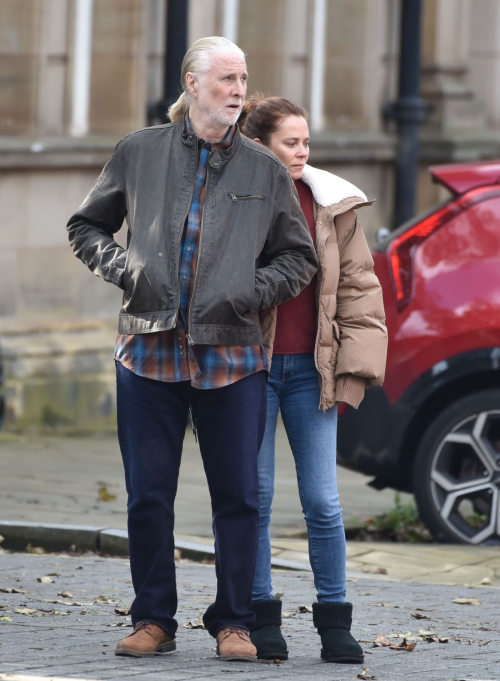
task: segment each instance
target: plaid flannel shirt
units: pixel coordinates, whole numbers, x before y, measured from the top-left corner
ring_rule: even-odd
[[[170,382],[190,381],[193,387],[201,389],[210,389],[224,387],[261,370],[269,370],[263,346],[223,346],[189,345],[187,341],[187,317],[195,280],[199,248],[208,163],[211,151],[225,149],[231,146],[236,127],[232,125],[222,142],[211,144],[198,139],[198,147],[200,152],[198,169],[190,208],[181,243],[181,254],[179,266],[180,308],[176,327],[172,330],[142,334],[118,335],[115,350],[115,359],[135,374],[155,380]],[[192,130],[187,115],[184,122],[188,131]]]

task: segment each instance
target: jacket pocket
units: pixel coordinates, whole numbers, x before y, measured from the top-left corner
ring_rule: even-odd
[[[265,196],[260,194],[256,194],[238,195],[233,193],[229,193],[228,196],[233,202],[236,202],[240,200],[256,199],[265,200]]]
[[[332,326],[332,367],[334,375],[335,371],[337,362],[337,357],[341,342],[340,337],[340,330],[337,322],[333,319]]]

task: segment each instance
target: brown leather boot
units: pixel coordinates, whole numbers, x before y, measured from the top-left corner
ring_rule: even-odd
[[[118,643],[115,651],[115,655],[123,656],[144,657],[153,656],[158,653],[173,652],[176,648],[175,638],[170,637],[157,625],[147,622],[140,622],[136,624],[133,632]]]
[[[257,650],[251,641],[248,632],[242,629],[234,627],[227,627],[218,632],[217,637],[217,653],[222,661],[249,661],[253,662],[257,661]]]

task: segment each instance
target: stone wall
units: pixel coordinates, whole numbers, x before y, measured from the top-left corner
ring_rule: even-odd
[[[76,0],[0,0],[0,343],[6,375],[7,427],[109,428],[114,420],[114,382],[113,349],[121,291],[95,277],[70,253],[65,223],[89,191],[117,141],[127,132],[145,126],[147,105],[161,98],[166,0],[94,0],[88,135],[72,137]],[[376,204],[359,212],[370,244],[374,244],[376,229],[392,224],[395,136],[382,117],[383,105],[396,97],[400,0],[326,0],[325,23],[324,127],[312,134],[311,163],[335,173],[359,186]],[[417,211],[424,211],[447,195],[429,181],[428,164],[500,157],[500,100],[496,84],[500,79],[500,0],[481,0],[481,12],[473,11],[473,0],[424,0],[423,94],[433,111],[422,133]],[[313,14],[316,0],[241,0],[236,39],[247,53],[251,93],[258,90],[289,97],[309,109],[314,45]],[[224,31],[224,0],[190,0],[189,41]],[[127,236],[120,232],[116,238],[124,245]]]

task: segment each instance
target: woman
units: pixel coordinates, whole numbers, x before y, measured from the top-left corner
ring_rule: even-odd
[[[261,317],[265,345],[271,367],[267,391],[268,411],[265,436],[259,456],[260,534],[253,593],[253,606],[258,622],[251,636],[259,657],[288,659],[287,645],[281,633],[281,601],[274,598],[271,581],[271,553],[269,527],[274,489],[275,441],[278,414],[280,410],[295,461],[301,502],[308,530],[310,558],[318,600],[313,605],[313,620],[322,640],[321,657],[328,662],[359,663],[364,660],[362,648],[351,635],[352,605],[345,602],[346,584],[346,554],[344,530],[336,483],[336,451],[337,405],[343,402],[357,408],[363,398],[365,387],[382,385],[386,358],[387,338],[381,288],[373,269],[373,261],[354,209],[369,204],[364,194],[352,184],[330,173],[308,166],[309,136],[306,110],[283,98],[259,96],[247,102],[239,123],[243,133],[269,149],[283,162],[296,186],[301,206],[316,246],[320,266],[316,278],[298,297],[278,307],[266,310]]]

